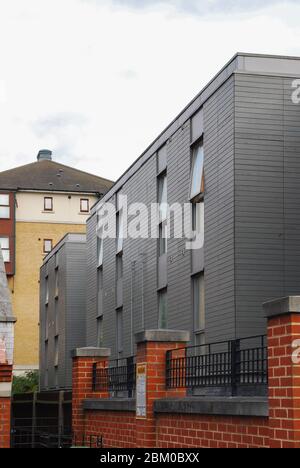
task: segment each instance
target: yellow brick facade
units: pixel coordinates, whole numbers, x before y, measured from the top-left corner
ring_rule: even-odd
[[[16,370],[26,370],[34,368],[38,368],[39,360],[39,273],[45,254],[43,254],[43,239],[53,239],[53,246],[57,244],[66,233],[86,233],[86,224],[62,224],[48,223],[16,222],[16,272],[15,276],[9,279],[9,286],[12,293],[13,310],[17,320],[15,331],[15,353],[14,360]]]

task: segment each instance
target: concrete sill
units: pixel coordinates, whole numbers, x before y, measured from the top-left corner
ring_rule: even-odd
[[[155,401],[154,406],[154,413],[191,414],[234,416],[263,417],[268,417],[269,413],[268,402],[268,398],[258,397],[188,397],[190,398],[178,399],[164,399]]]
[[[96,399],[88,399],[83,402],[83,410],[110,411],[136,412],[136,400],[127,398],[118,398],[100,399],[94,398]]]

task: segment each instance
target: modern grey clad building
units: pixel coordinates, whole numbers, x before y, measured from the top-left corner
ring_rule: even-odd
[[[71,350],[77,347],[85,346],[86,276],[86,236],[82,234],[67,234],[45,258],[40,271],[40,390],[65,389],[72,387],[72,371]]]
[[[134,353],[134,334],[140,330],[161,328],[191,330],[193,343],[199,344],[266,333],[266,323],[261,303],[275,297],[300,294],[300,106],[293,102],[292,94],[295,90],[295,79],[300,79],[300,58],[237,54],[161,134],[120,178],[93,210],[87,226],[87,345],[111,347],[113,357],[124,357]],[[193,207],[192,221],[196,230],[205,235],[204,245],[196,251],[187,250],[185,238],[163,240],[165,219],[160,220],[160,239],[100,238],[96,237],[97,211],[104,201],[116,204],[116,221],[119,232],[123,222],[123,208],[117,204],[121,193],[128,196],[128,205],[136,202],[143,203],[150,207],[151,203],[191,203]]]

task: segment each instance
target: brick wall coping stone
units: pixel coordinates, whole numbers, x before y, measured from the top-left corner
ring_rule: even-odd
[[[78,348],[71,351],[71,356],[72,358],[81,357],[90,357],[94,358],[103,357],[110,357],[112,351],[108,348],[100,348],[88,347],[86,348]]]
[[[147,330],[136,333],[135,338],[136,343],[151,342],[177,342],[188,343],[190,340],[190,334],[188,331],[174,330],[160,330]]]
[[[108,399],[86,399],[83,403],[83,409],[86,410],[113,411],[136,412],[136,400],[132,398],[110,398]]]
[[[300,296],[289,296],[270,301],[263,304],[263,308],[267,318],[272,319],[270,318],[282,315],[287,315],[292,313],[295,314],[300,314]]]
[[[247,397],[230,397],[224,398],[216,397],[210,398],[212,397],[188,397],[190,398],[178,399],[162,399],[154,402],[154,413],[194,414],[210,415],[237,416],[262,417],[268,417],[269,413],[267,398]]]

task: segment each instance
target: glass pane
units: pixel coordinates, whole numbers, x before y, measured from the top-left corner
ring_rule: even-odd
[[[5,263],[9,263],[10,261],[10,251],[8,250],[2,250],[3,259]]]
[[[158,193],[160,208],[160,221],[163,220],[167,219],[167,177],[168,176],[164,175],[158,178]]]
[[[81,211],[84,212],[88,212],[89,210],[89,201],[86,199],[82,199],[81,202]]]
[[[116,276],[118,282],[123,276],[123,260],[122,256],[117,256],[116,261]]]
[[[205,327],[205,287],[204,276],[202,273],[200,276],[194,279],[194,307],[195,327],[195,331],[203,330]]]
[[[167,234],[168,236],[167,224],[166,222],[159,224],[159,256],[161,256],[167,253]]]
[[[98,237],[97,240],[97,250],[98,262],[98,266],[101,266],[103,263],[103,239],[100,237]]]
[[[102,347],[103,345],[103,317],[101,317],[97,319],[97,345],[98,347]]]
[[[1,249],[9,249],[9,238],[7,237],[1,237],[0,240],[0,245]]]
[[[0,206],[0,218],[5,219],[9,219],[10,217],[10,208],[8,207],[4,207]]]
[[[53,211],[52,210],[52,198],[47,198],[47,196],[44,200],[44,204],[45,210]]]
[[[117,215],[117,251],[118,253],[122,251],[123,249],[123,213],[121,210]]]
[[[158,323],[159,329],[166,329],[167,327],[167,292],[165,291],[159,293],[159,325]]]
[[[123,351],[123,315],[122,311],[117,311],[117,352],[120,353]]]
[[[52,248],[52,241],[50,240],[45,240],[44,243],[44,252],[47,253],[51,252]]]
[[[201,189],[203,176],[204,154],[203,149],[203,145],[201,144],[196,147],[193,153],[192,169],[191,180],[191,189],[190,198],[194,198],[197,195],[201,193]]]
[[[9,206],[9,195],[7,194],[1,194],[0,197],[0,205],[5,206]]]

